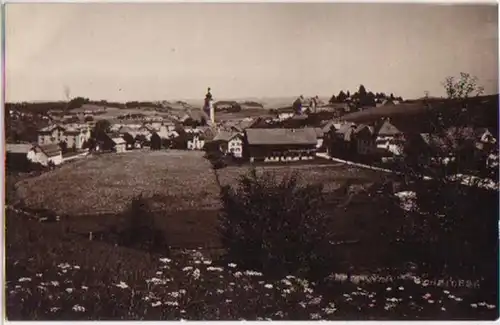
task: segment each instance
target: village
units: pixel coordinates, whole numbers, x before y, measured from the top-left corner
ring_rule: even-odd
[[[143,115],[139,109],[136,114],[123,114],[111,121],[99,118],[108,109],[104,106],[85,104],[64,114],[56,111],[49,111],[46,118],[50,121],[47,126],[37,129],[37,143],[7,143],[7,159],[19,168],[29,163],[37,163],[43,166],[55,166],[94,154],[109,152],[125,153],[137,150],[201,150],[218,153],[225,157],[227,162],[250,163],[264,162],[270,164],[329,159],[330,157],[350,160],[380,166],[393,162],[403,155],[405,146],[433,146],[432,139],[425,126],[419,129],[391,118],[390,114],[377,116],[376,112],[387,110],[398,112],[411,111],[425,111],[425,101],[402,101],[386,96],[377,98],[372,107],[361,107],[351,98],[341,92],[338,97],[343,99],[341,104],[332,100],[326,104],[317,100],[317,96],[305,99],[302,95],[291,105],[260,116],[218,119],[218,112],[231,109],[235,104],[218,104],[212,101],[201,108],[190,107],[186,110],[167,114]],[[481,166],[477,167],[477,155],[473,156],[476,170],[498,168],[498,150],[494,133],[487,126],[467,126],[467,140],[472,141],[476,151],[481,154]],[[444,148],[433,159],[445,164],[454,161],[456,153]],[[360,115],[371,111],[376,113],[366,122],[357,122]]]

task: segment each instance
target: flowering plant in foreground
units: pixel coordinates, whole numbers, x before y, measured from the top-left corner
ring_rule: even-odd
[[[409,278],[396,279],[393,283],[356,283],[334,280],[319,286],[291,275],[279,280],[267,280],[265,275],[254,270],[240,270],[236,264],[218,265],[196,251],[186,251],[174,258],[158,258],[156,268],[151,270],[149,276],[139,277],[125,275],[110,282],[94,279],[95,271],[69,263],[61,263],[49,270],[36,270],[34,274],[29,273],[30,265],[17,263],[17,277],[9,278],[7,282],[7,309],[11,319],[22,316],[31,319],[175,319],[287,320],[316,320],[366,318],[390,319],[395,318],[427,318],[444,319],[460,315],[472,317],[495,317],[497,310],[496,302],[470,299],[466,292],[454,292],[437,287],[423,286],[422,282]]]

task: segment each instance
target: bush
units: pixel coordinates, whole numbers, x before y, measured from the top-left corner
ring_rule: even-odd
[[[327,223],[327,219],[320,211],[323,200],[321,185],[299,186],[296,173],[286,177],[281,182],[276,179],[275,175],[268,173],[258,176],[254,168],[249,174],[240,178],[238,189],[225,186],[221,188],[221,198],[223,206],[219,219],[219,229],[223,245],[227,248],[228,257],[244,267],[261,270],[271,275],[280,276],[292,273],[313,278],[323,277],[331,271],[329,267],[332,260],[330,243],[331,233]]]
[[[164,252],[168,247],[166,238],[162,230],[156,225],[153,212],[151,210],[147,199],[141,195],[132,200],[129,210],[125,214],[125,229],[120,234],[121,240],[123,245],[151,251],[160,251]]]

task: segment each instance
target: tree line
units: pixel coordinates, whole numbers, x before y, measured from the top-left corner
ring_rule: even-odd
[[[330,104],[337,103],[342,103],[351,102],[356,105],[361,107],[368,106],[376,106],[376,104],[385,101],[383,100],[403,101],[403,98],[400,96],[396,96],[392,93],[388,95],[383,92],[379,93],[374,93],[371,91],[367,91],[364,85],[360,85],[357,92],[352,94],[347,90],[345,93],[342,89],[337,96],[333,95],[332,96],[329,101]]]

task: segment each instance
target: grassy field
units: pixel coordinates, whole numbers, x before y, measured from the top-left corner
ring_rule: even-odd
[[[144,151],[94,156],[69,164],[35,178],[28,179],[17,184],[18,192],[28,206],[50,209],[58,213],[74,215],[85,214],[112,213],[123,211],[132,198],[142,193],[147,197],[152,197],[158,206],[167,210],[200,209],[213,208],[217,206],[218,187],[215,181],[209,162],[202,157],[203,152],[173,151],[168,151],[157,152]]]

